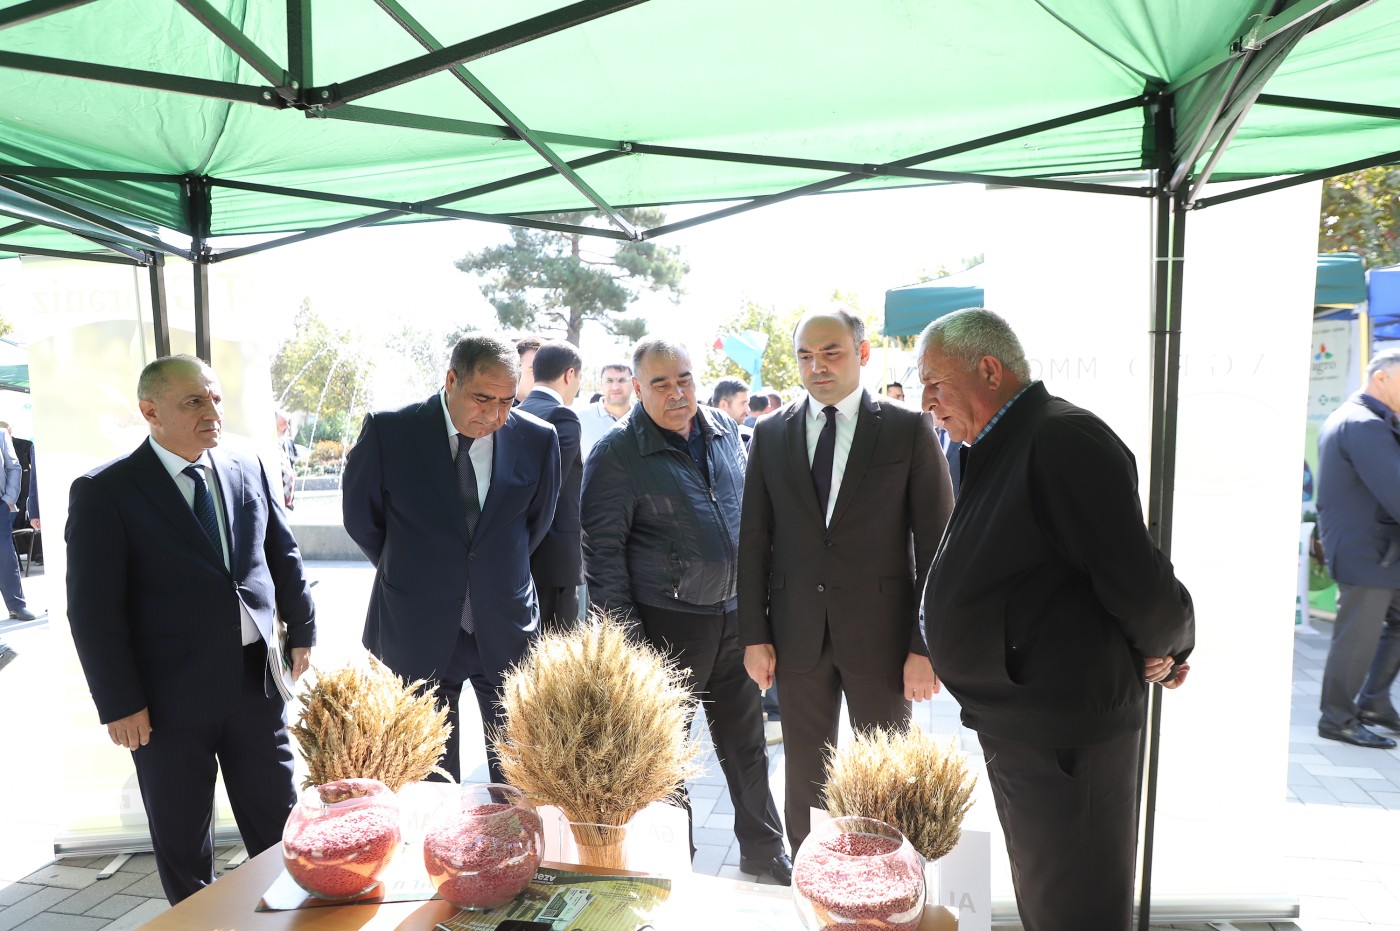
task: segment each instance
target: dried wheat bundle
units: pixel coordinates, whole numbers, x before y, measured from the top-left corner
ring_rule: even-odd
[[[441,770],[436,766],[449,736],[445,707],[438,710],[433,692],[417,693],[421,682],[406,683],[370,654],[366,666],[349,665],[327,672],[318,672],[315,682],[302,691],[303,709],[292,731],[310,770],[304,786],[319,785],[346,778],[371,778],[383,782],[393,791]]]
[[[590,623],[566,632],[545,633],[506,678],[503,691],[504,722],[493,738],[505,777],[537,803],[557,805],[572,822],[621,826],[649,804],[672,797],[685,780],[697,773],[698,747],[689,735],[695,704],[676,665],[649,645],[629,639],[621,623],[597,614]]]
[[[852,741],[836,750],[828,746],[826,797],[828,811],[833,817],[858,815],[878,819],[898,828],[927,861],[937,860],[952,850],[959,840],[963,818],[971,806],[976,777],[968,773],[964,759],[953,752],[951,740],[945,747],[911,723],[906,730],[874,728],[858,732]]]

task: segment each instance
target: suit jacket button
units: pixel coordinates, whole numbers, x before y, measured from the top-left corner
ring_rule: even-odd
[[[829,548],[833,546],[833,542],[829,539],[824,540],[824,546]]]
[[[825,588],[824,584],[818,584],[817,588],[818,592],[824,592]]]
[[[477,554],[475,552],[471,552],[470,554],[469,552],[469,559],[475,560]]]

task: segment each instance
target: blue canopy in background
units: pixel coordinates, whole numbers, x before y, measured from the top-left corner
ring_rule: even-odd
[[[886,294],[883,333],[887,336],[916,336],[930,322],[959,309],[984,306],[983,267],[979,264],[960,272],[941,278],[888,290]]]

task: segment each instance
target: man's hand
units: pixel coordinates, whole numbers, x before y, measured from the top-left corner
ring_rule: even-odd
[[[744,662],[745,668],[751,679],[756,682],[761,689],[765,690],[772,687],[776,664],[776,653],[772,644],[755,644],[745,648]]]
[[[294,683],[309,669],[311,651],[310,647],[297,648],[293,647],[290,652],[291,658],[291,676]]]
[[[114,744],[133,751],[149,743],[151,731],[148,709],[144,708],[134,714],[111,722],[107,725],[109,736]]]
[[[29,521],[34,530],[39,531],[41,530],[41,518],[33,518]]]
[[[933,695],[940,691],[941,685],[928,657],[910,652],[905,662],[903,671],[904,693],[905,699],[917,702],[931,699]]]
[[[1146,681],[1161,684],[1164,688],[1174,689],[1180,687],[1185,681],[1190,668],[1189,664],[1183,663],[1178,666],[1172,656],[1144,658],[1144,672]],[[1172,670],[1176,666],[1176,675],[1170,678]]]

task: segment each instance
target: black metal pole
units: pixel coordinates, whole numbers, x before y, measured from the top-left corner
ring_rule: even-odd
[[[165,279],[165,258],[161,253],[151,252],[149,256],[148,272],[151,298],[155,351],[157,359],[171,354],[168,308]]]
[[[195,355],[208,364],[212,364],[211,349],[208,279],[209,266],[207,248],[201,245],[199,254],[193,264]]]

